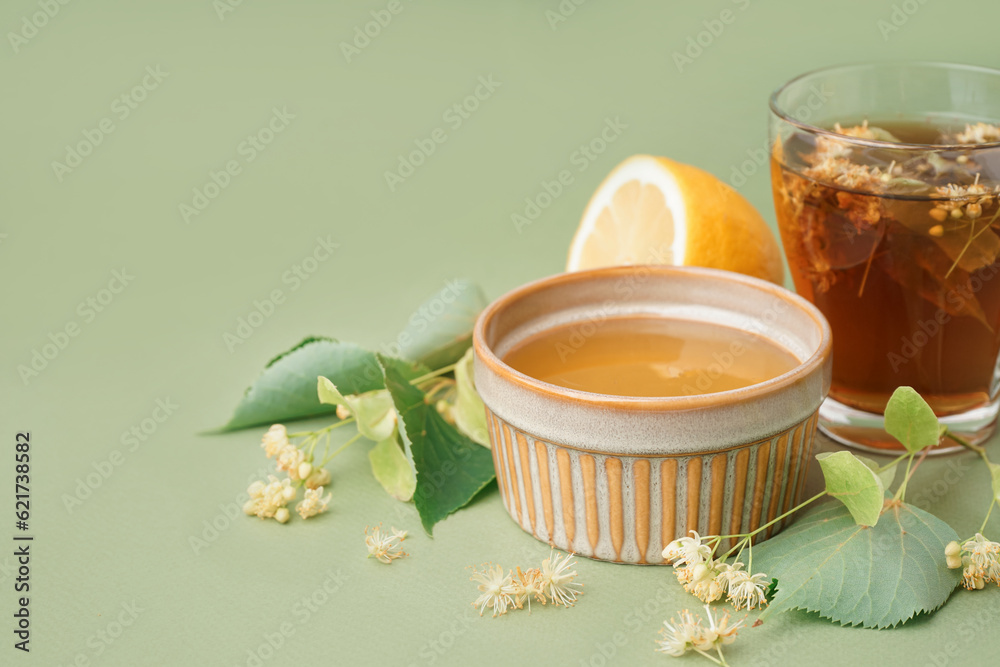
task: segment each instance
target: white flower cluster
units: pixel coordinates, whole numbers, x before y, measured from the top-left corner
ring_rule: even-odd
[[[716,616],[710,606],[706,604],[705,608],[708,624],[703,626],[701,618],[687,610],[683,610],[678,614],[679,620],[665,621],[661,632],[663,639],[657,640],[658,651],[678,657],[690,650],[706,655],[719,665],[718,661],[707,653],[714,649],[721,657],[721,646],[733,643],[739,630],[745,622],[744,618],[733,623],[729,622],[729,613],[725,612],[720,616]]]
[[[962,585],[968,590],[980,590],[984,588],[986,583],[994,582],[1000,585],[1000,543],[989,541],[981,533],[976,533],[974,537],[964,541],[961,545],[957,542],[953,541],[946,546],[945,553],[948,567],[954,569],[963,568],[963,578]]]
[[[479,596],[472,604],[482,615],[486,609],[492,610],[493,617],[502,616],[510,610],[523,608],[527,602],[529,613],[532,599],[544,605],[548,602],[567,607],[574,606],[583,585],[574,582],[577,574],[571,554],[558,554],[553,550],[548,558],[543,561],[540,568],[531,568],[522,571],[520,567],[516,568],[516,577],[514,571],[506,571],[499,565],[484,565],[482,571],[474,567],[471,580],[478,583]]]
[[[248,488],[249,499],[244,505],[244,513],[264,519],[272,518],[281,523],[285,523],[292,517],[287,505],[296,498],[298,486],[306,486],[305,497],[295,508],[304,520],[326,510],[331,498],[330,494],[323,496],[323,487],[329,484],[331,477],[329,471],[323,468],[314,468],[311,457],[291,442],[285,427],[275,423],[263,436],[261,445],[268,458],[275,458],[278,471],[287,472],[287,477],[281,480],[270,474],[267,482],[255,481]]]
[[[714,549],[703,542],[703,538],[695,531],[691,531],[694,537],[682,537],[668,544],[662,554],[665,560],[672,563],[679,582],[683,584],[685,589],[706,603],[718,600],[724,595],[737,611],[744,608],[750,610],[766,605],[765,584],[766,575],[762,573],[753,574],[743,570],[744,564],[739,561],[730,564],[721,559],[712,559]]]

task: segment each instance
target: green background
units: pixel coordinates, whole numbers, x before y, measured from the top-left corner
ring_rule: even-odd
[[[0,498],[13,505],[13,441],[18,429],[32,433],[32,652],[12,649],[13,558],[0,548],[0,664],[239,665],[286,622],[293,632],[263,664],[640,664],[672,660],[652,653],[660,621],[697,601],[683,593],[667,569],[579,562],[586,593],[578,607],[479,619],[469,604],[476,594],[465,568],[489,560],[509,566],[537,564],[548,550],[509,520],[494,486],[427,538],[413,510],[388,498],[371,477],[362,445],[336,460],[331,511],[317,519],[285,525],[226,515],[251,477],[267,468],[256,429],[214,438],[198,433],[221,423],[268,358],[308,334],[332,335],[376,348],[391,342],[418,303],[456,276],[478,280],[492,298],[529,280],[561,271],[569,241],[589,194],[616,163],[635,152],[660,154],[707,169],[726,180],[749,158],[743,194],[773,223],[768,178],[753,159],[766,144],[766,96],[785,79],[818,66],[866,59],[927,58],[996,66],[996,3],[896,2],[587,2],[552,26],[558,2],[402,2],[400,12],[348,62],[341,49],[387,2],[244,1],[221,15],[211,2],[69,2],[15,50],[9,35],[40,9],[36,1],[10,0],[0,8],[4,105],[0,271],[4,322],[0,380],[4,419]],[[727,653],[733,665],[826,664],[989,664],[997,656],[1000,590],[957,592],[942,611],[888,632],[840,628],[808,614],[791,613],[744,632]],[[909,498],[933,509],[965,536],[977,528],[989,495],[984,473],[971,457],[956,456],[923,465]],[[364,557],[363,528],[380,521],[411,530],[410,557],[387,567]],[[439,127],[448,138],[393,192],[383,174]],[[564,168],[574,180],[532,224],[518,230],[510,220]],[[178,209],[232,159],[242,171],[188,223]],[[76,168],[59,178],[52,165],[107,117],[114,128]],[[223,336],[276,288],[286,298],[232,351]],[[18,369],[71,322],[80,329],[38,375],[23,381]],[[276,106],[295,117],[252,162],[239,146],[268,123]],[[297,290],[282,277],[313,252],[319,236],[340,246]],[[443,114],[476,90],[481,75],[501,84],[457,128]],[[134,450],[120,438],[152,415],[158,398],[179,406]],[[609,117],[628,125],[603,153],[582,164],[573,154],[598,136]],[[120,99],[157,66],[168,75],[123,117]],[[91,319],[86,306],[123,267],[134,279]],[[118,462],[81,503],[67,507],[66,499],[113,455]],[[674,56],[700,35],[707,47],[679,71]],[[123,603],[142,610],[110,644],[101,635],[114,634]],[[726,8],[734,18],[716,37],[708,29]],[[300,601],[315,594],[324,601],[310,609]]]

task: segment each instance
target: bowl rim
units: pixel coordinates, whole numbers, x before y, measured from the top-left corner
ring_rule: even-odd
[[[815,306],[800,296],[783,287],[758,278],[719,269],[657,265],[629,265],[585,270],[558,274],[533,281],[509,291],[495,300],[482,311],[476,321],[473,332],[473,352],[489,369],[500,377],[530,391],[560,400],[569,400],[589,406],[640,411],[678,411],[707,408],[753,400],[783,390],[819,370],[829,360],[832,350],[832,334],[827,320]],[[664,277],[695,275],[726,283],[737,283],[766,292],[784,301],[809,315],[821,332],[821,339],[814,353],[794,368],[779,376],[742,388],[692,396],[648,397],[623,396],[580,391],[542,381],[516,370],[501,360],[485,342],[485,329],[499,313],[515,301],[556,286],[624,276],[635,273],[639,268]]]
[[[979,144],[927,144],[911,142],[895,142],[847,136],[796,118],[791,111],[784,108],[778,101],[779,96],[790,87],[814,76],[842,71],[860,70],[882,67],[922,67],[928,69],[962,70],[1000,77],[1000,69],[970,64],[925,60],[886,60],[848,63],[817,68],[803,73],[783,83],[773,90],[769,98],[769,109],[774,116],[804,132],[835,138],[843,143],[880,149],[909,150],[924,152],[944,152],[963,151],[971,153],[985,149],[994,149],[1000,146],[1000,142],[987,142]]]

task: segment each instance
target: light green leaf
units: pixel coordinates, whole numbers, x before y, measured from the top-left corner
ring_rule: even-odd
[[[455,373],[457,396],[453,412],[456,424],[461,432],[474,441],[488,448],[490,444],[486,421],[484,405],[476,390],[473,373],[474,355],[474,350],[470,347],[455,368]]]
[[[908,451],[912,453],[937,444],[939,440],[940,425],[931,408],[915,390],[907,386],[901,386],[895,390],[887,404],[884,415],[885,430],[903,444]]]
[[[373,354],[356,345],[327,338],[311,338],[304,340],[296,346],[271,360],[257,380],[246,391],[228,423],[219,431],[231,431],[254,426],[265,425],[328,414],[336,408],[317,402],[315,379],[318,374],[328,377],[347,393],[362,393],[383,387],[383,377]]]
[[[387,391],[383,389],[359,394],[344,396],[328,378],[319,376],[317,390],[319,401],[324,404],[341,405],[348,407],[355,418],[358,431],[364,437],[377,442],[390,438],[395,430],[396,419],[392,400]]]
[[[391,436],[377,443],[368,453],[373,476],[392,497],[405,502],[412,498],[416,485],[416,477],[413,469],[396,438],[396,433],[394,430]]]
[[[879,471],[881,466],[876,461],[859,455],[854,456],[876,473],[880,479],[884,490],[888,491],[894,481],[898,466],[898,462],[894,463],[884,470]]]
[[[487,302],[480,288],[468,280],[452,280],[439,292],[427,300],[411,317],[407,325],[397,338],[400,357],[420,362],[432,369],[437,369],[451,364],[459,360],[471,344],[473,324]]]
[[[991,472],[992,490],[997,501],[1000,502],[1000,464],[990,462],[989,464],[990,474]]]
[[[858,525],[867,526],[876,526],[883,505],[884,495],[883,482],[873,470],[847,450],[833,453],[822,453],[817,455],[825,481],[828,494],[840,500],[847,508]]]
[[[433,406],[426,404],[423,393],[409,382],[402,370],[405,362],[380,355],[376,355],[384,373],[385,384],[393,400],[408,461],[412,461],[416,474],[416,486],[413,498],[425,530],[430,534],[435,524],[466,504],[495,477],[491,453],[460,433],[456,428],[445,421]]]
[[[856,524],[847,508],[838,503],[826,503],[809,511],[797,522],[777,536],[753,549],[754,570],[778,579],[777,594],[759,618],[793,609],[811,611],[845,625],[884,628],[903,623],[919,613],[933,611],[943,604],[961,579],[961,569],[949,570],[945,562],[944,547],[958,536],[952,528],[936,517],[910,505],[898,504],[887,508],[875,527],[864,527]]]

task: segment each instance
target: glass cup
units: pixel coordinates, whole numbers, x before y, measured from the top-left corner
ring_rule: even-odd
[[[948,428],[976,444],[986,439],[996,426],[1000,380],[1000,206],[1000,71],[963,65],[912,62],[839,66],[805,74],[780,87],[770,98],[771,184],[779,228],[796,290],[823,311],[833,330],[833,371],[831,391],[819,412],[820,429],[842,443],[874,451],[899,450],[902,446],[883,430],[883,410],[895,387],[907,385],[920,392]],[[954,450],[954,442],[944,441],[936,451]]]

